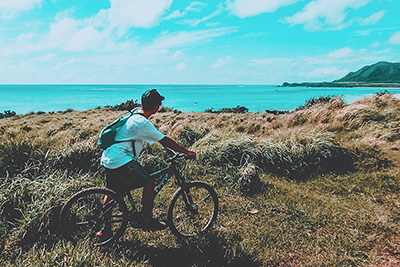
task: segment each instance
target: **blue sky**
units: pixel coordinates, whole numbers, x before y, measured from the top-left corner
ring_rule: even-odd
[[[0,0],[0,84],[280,84],[284,82],[319,81],[332,81],[360,68],[381,61],[400,62],[400,0],[226,0],[222,1],[124,0]]]

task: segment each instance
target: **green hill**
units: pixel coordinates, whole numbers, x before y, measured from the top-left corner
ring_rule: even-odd
[[[291,83],[284,82],[281,86],[284,87],[349,87],[400,87],[400,63],[383,62],[379,62],[372,65],[365,66],[357,71],[348,73],[345,77],[331,82],[313,82]]]
[[[338,80],[333,81],[336,82],[355,82],[378,83],[400,83],[400,63],[380,62],[369,66],[366,66],[355,72],[351,72],[344,77]]]

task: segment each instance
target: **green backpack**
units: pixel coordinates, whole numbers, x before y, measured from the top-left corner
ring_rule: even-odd
[[[99,135],[98,141],[98,145],[99,145],[101,149],[105,150],[109,147],[117,142],[115,139],[116,134],[119,128],[121,128],[127,121],[131,116],[136,114],[144,116],[142,113],[134,112],[136,110],[133,110],[128,113],[118,118],[114,121],[103,128]]]

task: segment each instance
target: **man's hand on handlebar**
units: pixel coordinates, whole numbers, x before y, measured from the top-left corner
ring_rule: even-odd
[[[194,151],[189,151],[185,154],[187,155],[189,159],[196,159],[196,152]]]

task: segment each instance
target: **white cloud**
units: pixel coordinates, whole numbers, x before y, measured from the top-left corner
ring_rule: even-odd
[[[111,8],[109,9],[108,18],[113,28],[122,27],[139,27],[148,28],[157,24],[159,19],[170,6],[173,0],[145,0],[147,1],[139,0],[110,0],[111,4]]]
[[[4,1],[0,1],[0,9],[19,10],[26,10],[32,8],[33,6],[41,4],[42,0],[20,0],[6,1],[2,0]]]
[[[196,27],[201,23],[208,20],[213,17],[220,13],[219,11],[215,11],[215,12],[208,16],[206,16],[201,19],[187,19],[180,22],[182,24],[187,24],[191,26],[192,27]]]
[[[71,37],[66,43],[63,47],[64,49],[68,51],[72,51],[76,52],[83,51],[96,47],[99,43],[102,38],[102,35],[92,27],[88,26],[80,30]]]
[[[195,12],[201,12],[201,11],[207,4],[200,2],[192,2],[189,6],[184,9],[184,11],[176,10],[172,12],[168,15],[165,17],[161,19],[164,20],[168,20],[183,17],[187,15],[187,13],[192,11]]]
[[[5,20],[13,18],[18,15],[22,12],[37,7],[35,6],[40,6],[43,0],[1,0],[0,3],[0,17]]]
[[[190,11],[201,12],[202,9],[206,6],[207,6],[207,4],[200,2],[192,2],[189,6],[185,8],[185,10]]]
[[[233,61],[233,57],[232,56],[228,56],[226,57],[220,58],[216,61],[212,63],[211,67],[214,68],[218,68],[223,66]]]
[[[67,65],[75,63],[77,60],[76,58],[72,58],[72,59],[67,60],[65,64]]]
[[[344,21],[349,13],[345,12],[349,9],[357,9],[361,7],[366,5],[370,0],[334,0],[336,1],[328,0],[314,0],[305,6],[302,10],[291,17],[286,17],[285,21],[291,25],[304,24],[305,29],[313,31],[325,29],[325,27],[333,27],[339,29],[345,26]],[[372,20],[371,21],[378,18],[383,14],[379,14],[369,19]]]
[[[187,68],[187,64],[184,62],[180,62],[182,63],[177,64],[175,68],[176,71],[182,71],[186,69]]]
[[[57,55],[53,53],[48,53],[50,54],[46,54],[45,56],[40,57],[36,59],[39,62],[47,62],[52,60],[56,58],[57,56]]]
[[[76,20],[71,18],[61,18],[63,19],[59,19],[54,23],[50,25],[50,31],[48,35],[44,37],[49,45],[55,47],[68,41],[79,29],[79,21]]]
[[[26,34],[21,34],[17,37],[16,42],[17,43],[25,43],[31,41],[35,36],[35,34],[33,33],[24,33]]]
[[[167,16],[162,19],[164,20],[168,20],[182,17],[186,15],[186,12],[181,12],[180,10],[176,10],[174,11]]]
[[[193,27],[195,27],[199,25],[199,24],[208,20],[216,16],[221,13],[222,9],[222,5],[218,5],[218,7],[216,11],[215,11],[211,14],[200,19],[187,19],[180,22],[181,23],[183,24],[187,24]]]
[[[184,54],[181,50],[177,50],[174,54],[172,58],[174,60],[175,60],[183,56],[184,56]]]
[[[392,35],[388,42],[389,42],[389,44],[397,45],[400,44],[400,31]]]
[[[380,42],[376,41],[372,43],[371,46],[372,47],[378,47],[382,44]]]
[[[250,61],[249,65],[253,66],[257,66],[270,65],[271,67],[275,65],[276,66],[287,65],[291,64],[296,60],[289,58],[270,58],[268,59],[256,59],[250,60]]]
[[[374,13],[370,16],[366,18],[361,20],[361,25],[374,25],[378,23],[383,17],[385,15],[386,11],[380,11],[375,13]]]
[[[354,53],[354,52],[351,48],[347,47],[344,48],[340,49],[339,49],[329,53],[327,56],[328,58],[332,58],[337,59],[347,58],[353,55]]]
[[[64,64],[63,63],[59,63],[53,68],[56,70],[61,68]]]
[[[309,73],[304,76],[306,76],[312,78],[318,78],[337,77],[341,77],[347,74],[350,71],[347,69],[340,69],[336,67],[320,67]]]
[[[78,61],[77,60],[76,58],[75,58],[73,58],[68,60],[64,63],[59,63],[53,68],[56,70],[61,68],[67,65],[70,65]]]
[[[254,16],[264,13],[270,13],[275,11],[281,7],[291,5],[301,0],[232,0],[227,0],[226,2],[228,11],[230,9],[232,14],[242,18]]]
[[[249,62],[249,66],[254,68],[254,72],[258,72],[268,76],[272,80],[279,82],[287,81],[291,82],[310,81],[330,81],[341,78],[351,70],[357,70],[361,66],[379,61],[385,61],[390,60],[391,54],[390,50],[368,50],[364,49],[356,50],[347,47],[335,50],[331,52],[311,57],[281,58],[254,59]]]
[[[223,27],[219,28],[194,31],[191,32],[183,31],[171,33],[165,33],[151,44],[143,48],[140,55],[155,55],[165,53],[170,49],[189,46],[193,46],[206,41],[212,40],[212,39],[227,35],[236,31],[236,28],[232,27]]]

